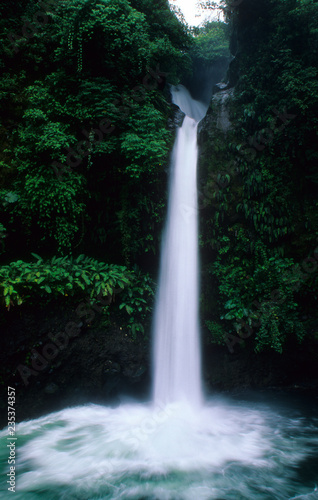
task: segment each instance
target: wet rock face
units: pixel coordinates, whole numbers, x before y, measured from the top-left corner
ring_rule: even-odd
[[[179,108],[179,107],[173,104],[172,105],[174,109],[174,113],[173,118],[169,118],[167,122],[167,126],[170,131],[174,131],[177,128],[181,127],[182,123],[184,119],[185,115]]]
[[[142,386],[147,377],[147,367],[139,362],[135,363],[133,359],[129,362],[120,364],[111,360],[107,360],[102,369],[101,376],[101,387],[103,395],[110,400],[116,400],[120,397],[120,393],[133,394],[136,388],[136,394],[138,394],[138,388]]]
[[[213,95],[217,93],[225,90],[229,88],[229,87],[228,83],[218,83],[214,85],[213,90]]]
[[[141,399],[148,395],[150,388],[150,341],[142,336],[132,339],[129,332],[119,322],[117,317],[112,318],[108,324],[104,325],[101,318],[96,317],[93,324],[88,325],[84,324],[76,337],[70,338],[68,344],[61,348],[50,362],[39,371],[33,370],[29,354],[34,348],[41,356],[49,343],[53,344],[47,335],[58,335],[73,318],[73,308],[62,308],[60,304],[52,305],[42,309],[32,308],[24,309],[21,314],[19,310],[10,316],[10,321],[3,327],[0,352],[1,374],[6,386],[16,387],[17,406],[19,410],[18,421],[40,416],[65,407],[88,403],[108,404],[118,404],[122,396]],[[26,385],[16,367],[20,365],[25,365],[26,369],[31,368],[30,376],[25,379]],[[5,426],[5,420],[0,420],[0,425]],[[0,416],[5,418],[5,411]]]
[[[232,129],[232,124],[230,120],[230,109],[231,101],[233,97],[235,89],[234,88],[230,88],[228,83],[219,83],[214,86],[214,88],[210,106],[206,115],[201,121],[198,126],[199,140],[199,147],[206,141],[214,141],[214,136],[217,131],[220,131],[226,134],[228,132]]]
[[[229,104],[233,95],[234,89],[225,88],[216,93],[212,98],[212,104],[216,107],[217,111],[217,116],[216,127],[224,132],[230,131],[231,127],[231,122],[229,116]],[[218,84],[221,85],[223,84]]]

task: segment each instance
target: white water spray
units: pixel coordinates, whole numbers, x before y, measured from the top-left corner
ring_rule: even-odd
[[[198,247],[197,186],[197,124],[206,114],[206,106],[193,99],[184,87],[172,87],[173,102],[186,114],[182,126],[178,131],[172,157],[172,168],[167,221],[162,247],[159,284],[154,321],[154,401],[158,404],[184,400],[195,406],[199,406],[202,400],[198,312]]]

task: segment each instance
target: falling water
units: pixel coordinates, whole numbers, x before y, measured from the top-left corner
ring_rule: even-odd
[[[154,322],[154,402],[165,403],[183,400],[197,406],[202,400],[198,314],[198,251],[197,182],[196,178],[197,162],[197,123],[205,116],[206,109],[203,104],[193,99],[184,87],[172,87],[173,100],[186,115],[177,135],[172,157],[172,167],[167,222],[163,240],[158,294]]]

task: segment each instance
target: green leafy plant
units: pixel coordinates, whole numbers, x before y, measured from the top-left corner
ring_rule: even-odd
[[[210,334],[209,339],[210,342],[219,345],[224,345],[225,341],[226,331],[224,325],[216,322],[208,320],[204,322],[206,326],[207,327]]]
[[[212,274],[217,278],[220,296],[219,305],[221,313],[220,317],[226,331],[231,331],[239,334],[243,324],[248,325],[255,334],[254,341],[254,347],[257,352],[269,348],[282,352],[284,344],[289,337],[293,336],[300,341],[304,338],[304,330],[299,317],[299,306],[295,296],[306,282],[301,278],[303,274],[299,265],[295,265],[292,259],[277,257],[269,257],[265,246],[259,241],[255,249],[255,253],[246,258],[250,250],[245,246],[245,258],[234,256],[227,246],[227,252],[221,251],[211,269]],[[242,254],[245,238],[241,231],[240,242],[235,248]],[[221,338],[220,334],[217,338]]]
[[[127,326],[131,333],[133,339],[135,339],[138,333],[145,334],[145,330],[144,325],[152,310],[152,305],[154,294],[154,284],[151,278],[147,275],[142,274],[140,271],[134,274],[134,279],[133,283],[123,291],[120,297],[121,303],[119,307],[120,310],[126,310],[130,317]]]
[[[40,256],[33,254],[37,262],[24,262],[20,260],[0,267],[0,293],[2,297],[0,303],[9,311],[15,305],[30,304],[34,306],[52,301],[61,297],[65,300],[80,300],[84,297],[88,298],[91,303],[97,302],[102,298],[107,297],[107,302],[103,314],[107,317],[109,306],[112,302],[116,302],[122,323],[129,331],[134,340],[139,333],[146,335],[145,324],[148,320],[152,307],[154,292],[154,284],[149,275],[136,271],[132,271],[123,266],[108,264],[83,255],[76,258],[68,257],[54,257],[48,261],[44,261]],[[118,295],[116,301],[114,295]]]
[[[206,22],[201,28],[194,28],[194,43],[190,53],[193,58],[203,64],[209,65],[219,60],[227,60],[230,56],[228,37],[228,26],[222,22],[213,21],[211,22]]]

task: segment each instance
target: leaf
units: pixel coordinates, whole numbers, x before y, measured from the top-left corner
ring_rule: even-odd
[[[90,285],[91,284],[90,281],[84,272],[81,274],[81,276],[87,285]]]
[[[40,256],[36,254],[31,252],[31,255],[37,259],[38,259],[38,262],[42,262],[43,260]]]

